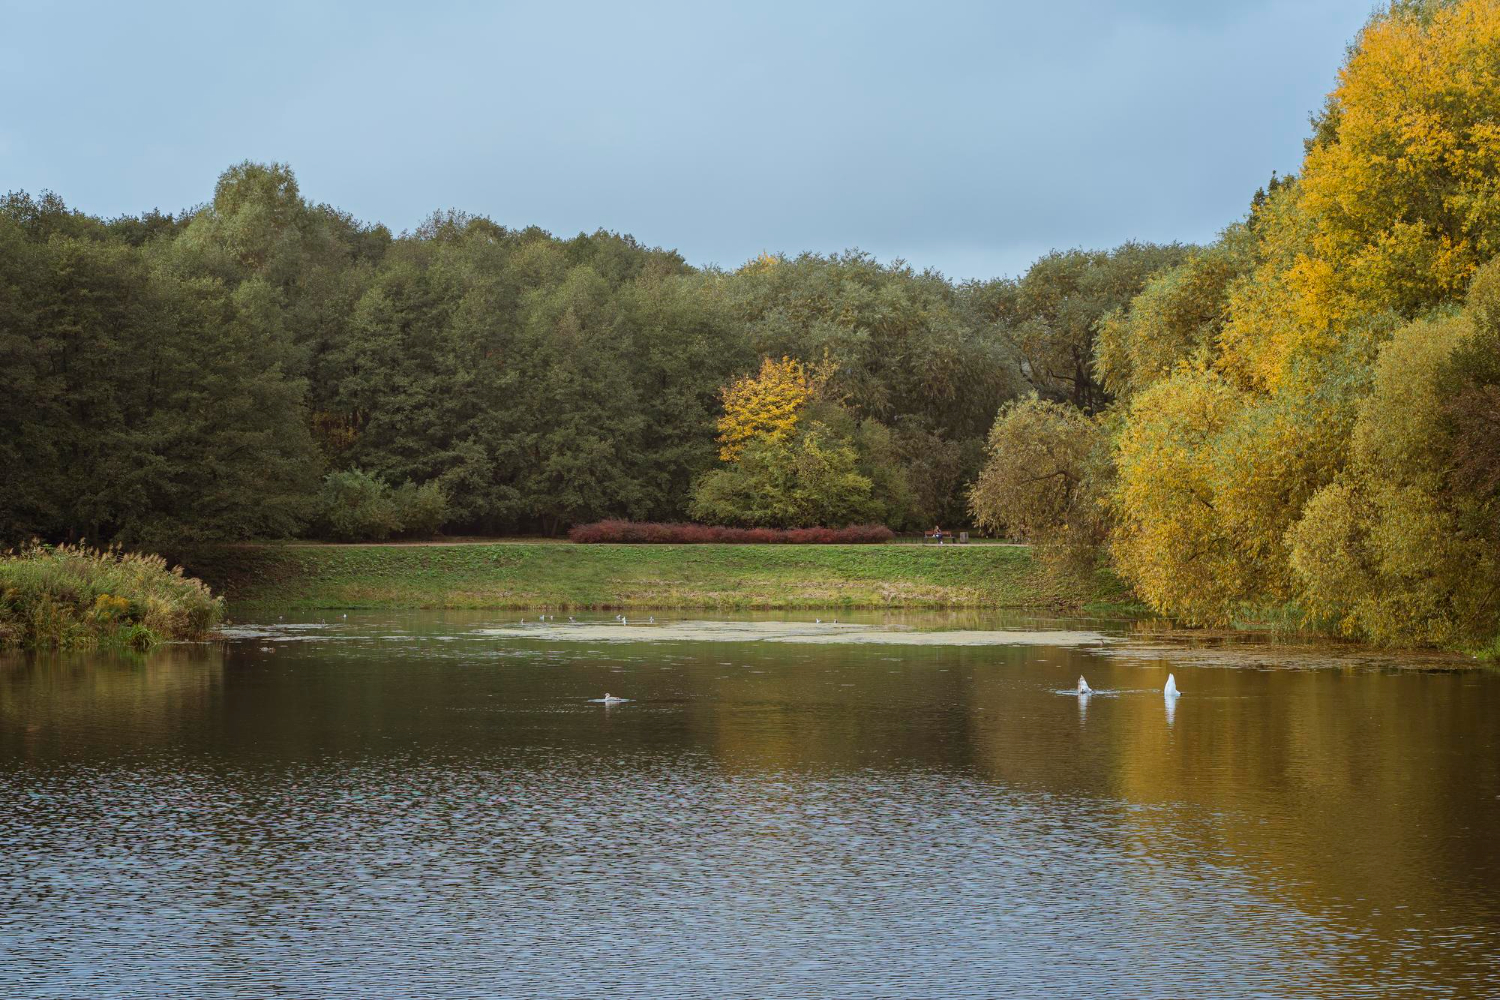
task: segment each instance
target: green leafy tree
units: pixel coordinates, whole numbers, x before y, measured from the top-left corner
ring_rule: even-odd
[[[849,440],[832,435],[824,424],[814,420],[803,427],[793,439],[755,438],[746,445],[738,460],[704,474],[695,488],[691,509],[693,516],[711,523],[757,527],[841,526],[871,521],[879,511],[871,480],[858,472],[856,451]]]
[[[993,532],[1036,542],[1045,557],[1057,567],[1091,569],[1107,531],[1103,493],[1109,466],[1104,451],[1108,443],[1099,420],[1067,405],[1032,397],[1006,406],[998,416],[989,439],[989,458],[970,493],[970,508],[976,523]]]

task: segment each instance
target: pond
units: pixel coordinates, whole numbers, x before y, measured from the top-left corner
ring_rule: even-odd
[[[0,660],[0,995],[34,997],[302,997],[641,996],[768,997],[1485,995],[1500,979],[1500,675],[1451,660],[1366,657],[1344,650],[1193,647],[1130,638],[1120,623],[1043,622],[974,615],[686,620],[518,621],[518,615],[411,613],[252,623],[222,645],[162,647],[146,655],[12,654]],[[1097,692],[1084,700],[1071,692],[1081,673]],[[1183,693],[1174,703],[1161,695],[1169,672]]]

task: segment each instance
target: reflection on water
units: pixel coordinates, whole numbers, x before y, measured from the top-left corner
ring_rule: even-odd
[[[1500,971],[1500,675],[1477,671],[1410,673],[1365,668],[1241,669],[1129,647],[828,645],[711,641],[624,642],[481,634],[508,622],[421,615],[272,627],[220,647],[168,647],[143,656],[62,655],[0,658],[0,996],[891,996],[1484,995]],[[1185,693],[1175,703],[1161,694],[1169,670]],[[943,627],[972,630],[988,623],[947,617]],[[593,704],[605,691],[634,700],[619,706]],[[1082,673],[1097,693],[1071,692]]]

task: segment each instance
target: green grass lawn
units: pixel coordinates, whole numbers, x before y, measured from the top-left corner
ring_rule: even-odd
[[[232,606],[272,605],[291,609],[506,608],[596,609],[631,608],[683,609],[904,608],[972,607],[1065,609],[1117,604],[1129,598],[1117,582],[1104,576],[1090,585],[1061,583],[1037,571],[1028,548],[1003,546],[787,545],[580,545],[547,543],[479,542],[448,545],[255,545],[205,551],[183,558],[188,569],[228,595]]]

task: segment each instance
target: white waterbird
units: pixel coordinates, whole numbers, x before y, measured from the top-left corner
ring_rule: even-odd
[[[594,700],[605,705],[613,705],[623,703],[629,701],[629,699],[614,696],[606,692],[603,698]]]
[[[1163,690],[1164,696],[1169,699],[1174,699],[1180,696],[1175,680],[1175,676],[1170,674]]]
[[[1077,684],[1076,693],[1079,695],[1087,695],[1093,693],[1086,680],[1081,674]]]

